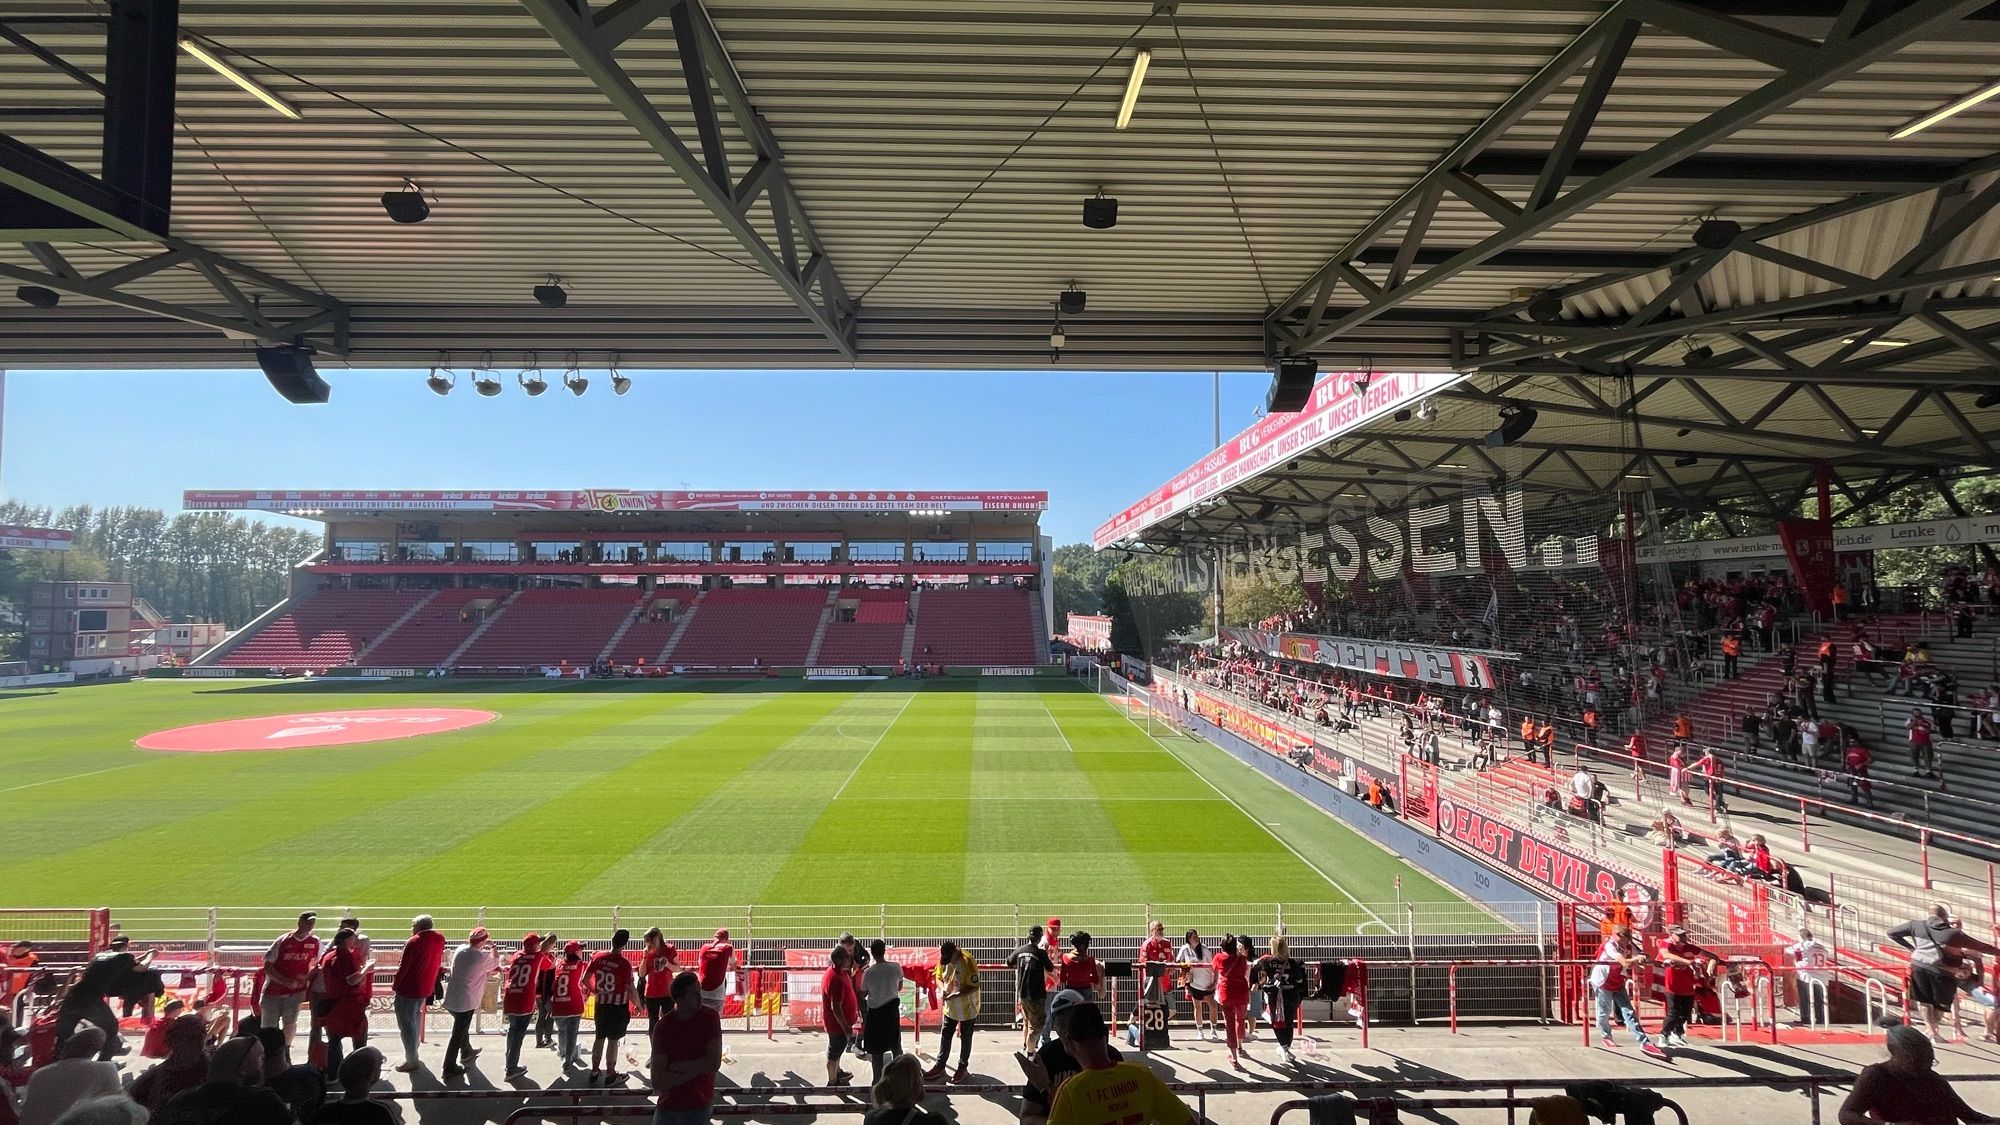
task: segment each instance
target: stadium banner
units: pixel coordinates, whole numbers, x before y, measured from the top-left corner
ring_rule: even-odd
[[[847,667],[816,667],[806,668],[804,679],[816,681],[871,681],[887,679],[885,675],[871,672],[859,666]]]
[[[1628,877],[1562,845],[1548,842],[1444,796],[1439,798],[1436,810],[1440,834],[1460,847],[1475,852],[1512,875],[1562,899],[1574,901],[1617,897]]]
[[[1832,591],[1836,567],[1836,550],[1830,520],[1789,518],[1777,521],[1777,527],[1786,557],[1801,586],[1808,607],[1821,616],[1829,618],[1833,617]]]
[[[1083,651],[1094,652],[1110,651],[1111,643],[1111,617],[1104,615],[1068,613],[1065,638],[1069,644]]]
[[[2000,542],[2000,516],[1977,516],[1906,523],[1833,528],[1833,545],[1837,552],[1854,553],[1891,549]],[[1638,552],[1638,562],[1726,561],[1731,559],[1772,558],[1785,554],[1781,535],[1764,535],[1641,547]]]
[[[356,676],[363,678],[375,679],[382,678],[413,678],[423,674],[419,669],[412,667],[400,667],[382,668],[364,667],[356,670]]]
[[[1218,728],[1283,759],[1299,747],[1310,747],[1316,770],[1353,782],[1351,793],[1365,790],[1371,778],[1400,796],[1400,816],[1432,830],[1435,836],[1483,860],[1512,880],[1562,901],[1617,894],[1625,884],[1646,885],[1633,874],[1608,867],[1564,845],[1545,840],[1477,809],[1468,808],[1437,790],[1435,779],[1412,795],[1404,778],[1387,773],[1299,731],[1274,722],[1237,703],[1213,696],[1196,686],[1171,684],[1161,675],[1155,692],[1171,700],[1177,691],[1186,693],[1192,711]]]
[[[1101,550],[1187,509],[1197,503],[1386,414],[1390,414],[1466,378],[1456,372],[1334,372],[1317,382],[1305,411],[1267,415],[1094,531],[1092,543]],[[1365,394],[1356,383],[1365,379]]]
[[[982,677],[1031,677],[1036,675],[1037,671],[1034,667],[1020,666],[981,666],[978,671],[978,675]]]
[[[1488,659],[1508,659],[1504,654],[1468,650],[1382,643],[1357,639],[1294,633],[1279,633],[1225,625],[1222,631],[1223,639],[1267,655],[1389,677],[1477,689],[1487,689],[1494,684]]]
[[[827,954],[824,949],[786,947],[785,952],[785,1013],[788,1026],[793,1029],[819,1030],[821,1024],[821,982],[827,967]],[[925,1027],[941,1027],[942,1012],[935,1000],[935,986],[925,987],[935,979],[936,947],[890,946],[884,949],[888,960],[904,967],[905,982],[917,987],[904,989],[899,998],[902,1027],[914,1027],[919,1019]]]
[[[189,667],[182,671],[182,676],[196,678],[233,678],[237,676],[239,669],[232,667]]]
[[[1047,506],[1047,492],[926,492],[885,490],[773,491],[677,491],[610,489],[523,491],[361,490],[272,490],[189,490],[183,493],[184,510],[264,511],[300,515],[322,515],[330,512],[449,511],[472,512],[699,512],[810,511],[906,512],[913,511],[1044,511]]]
[[[73,532],[58,529],[0,525],[0,549],[69,551],[73,545]]]

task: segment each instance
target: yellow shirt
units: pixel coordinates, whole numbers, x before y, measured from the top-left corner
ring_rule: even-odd
[[[1188,1125],[1194,1115],[1148,1067],[1135,1062],[1119,1062],[1103,1069],[1087,1069],[1067,1079],[1060,1087],[1048,1118],[1048,1125],[1137,1125],[1142,1121],[1158,1125]]]
[[[941,992],[956,992],[942,1000],[944,1015],[954,1020],[963,1021],[975,1020],[980,1012],[979,976],[976,963],[970,954],[961,950],[954,961],[937,967],[936,974]]]

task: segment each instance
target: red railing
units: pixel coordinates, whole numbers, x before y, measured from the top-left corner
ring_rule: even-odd
[[[1726,775],[1712,779],[1705,776],[1685,779],[1705,786],[1709,799],[1707,810],[1712,824],[1717,821],[1715,802],[1719,790],[1728,789],[1760,795],[1768,804],[1795,805],[1799,814],[1801,850],[1810,853],[1811,836],[1808,817],[1813,809],[1829,819],[1840,818],[1859,821],[1886,831],[1916,828],[1923,887],[1931,887],[1930,847],[1933,840],[1947,840],[1988,851],[2000,851],[2000,840],[1926,826],[1914,826],[1901,819],[1820,798],[1784,791]],[[1644,782],[1649,776],[1668,774],[1666,765],[1648,758],[1639,758],[1626,752],[1578,742],[1571,745],[1580,763],[1585,756],[1629,767],[1632,771],[1634,800],[1644,802]]]

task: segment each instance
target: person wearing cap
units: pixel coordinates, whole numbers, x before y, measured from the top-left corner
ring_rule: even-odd
[[[642,990],[648,1017],[648,1033],[672,1006],[671,993],[672,982],[679,971],[677,949],[673,943],[666,940],[658,927],[650,927],[643,936],[644,945],[638,970],[643,982]]]
[[[1921,1032],[1905,1024],[1889,1028],[1885,1038],[1888,1060],[1863,1067],[1838,1112],[1838,1125],[1881,1125],[1886,1122],[1901,1125],[1991,1125],[2000,1119],[1971,1109],[1936,1069],[1933,1043]]]
[[[1644,1053],[1651,1057],[1665,1058],[1664,1051],[1647,1036],[1629,997],[1628,975],[1646,963],[1646,957],[1634,945],[1628,925],[1619,924],[1607,938],[1589,978],[1595,997],[1596,1018],[1602,1045],[1608,1049],[1616,1049],[1610,1026],[1614,1015],[1622,1019]]]
[[[506,1035],[506,1079],[516,1079],[526,1075],[526,1069],[519,1062],[521,1048],[535,1015],[541,974],[552,968],[552,960],[541,951],[541,935],[530,931],[523,937],[520,949],[507,963],[502,987],[502,1010],[507,1022]]]
[[[1055,1094],[1066,1080],[1081,1070],[1081,1064],[1070,1052],[1063,1039],[1071,1014],[1090,1003],[1075,990],[1060,990],[1048,999],[1047,1020],[1052,1037],[1031,1053],[1017,1053],[1015,1057],[1026,1079],[1021,1117],[1023,1125],[1038,1125],[1046,1120]],[[1107,1055],[1113,1062],[1124,1061],[1116,1048],[1107,1044]]]
[[[607,1082],[615,1084],[622,1078],[617,1069],[621,1042],[629,1027],[631,998],[635,981],[634,967],[624,952],[630,940],[629,930],[621,928],[613,932],[610,950],[599,954],[591,960],[585,978],[594,996],[593,1019],[595,1032],[589,1079],[596,1081],[601,1064],[609,1062],[605,1074]]]
[[[729,972],[739,967],[734,946],[730,942],[728,929],[723,928],[715,930],[713,939],[700,948],[698,956],[698,968],[703,1004],[718,1013],[723,1010],[724,996]]]
[[[1078,1005],[1069,1016],[1062,1041],[1081,1066],[1080,1071],[1059,1085],[1048,1116],[1048,1125],[1194,1125],[1196,1116],[1147,1065],[1113,1060],[1105,1020],[1094,1004]]]
[[[309,911],[299,915],[295,928],[279,936],[266,951],[263,960],[263,984],[259,1012],[260,1022],[265,1026],[282,1026],[288,1045],[295,1036],[300,1012],[315,967],[320,959],[321,943],[313,933],[317,915]]]
[[[412,919],[410,938],[406,942],[392,982],[395,1016],[404,1053],[403,1060],[394,1069],[408,1074],[419,1068],[418,1046],[425,1007],[438,992],[446,943],[443,935],[436,930],[431,915],[421,914]]]
[[[1661,1040],[1669,1047],[1686,1047],[1685,1031],[1694,1015],[1696,984],[1703,959],[1713,959],[1714,955],[1689,940],[1685,925],[1673,925],[1668,928],[1666,939],[1659,944],[1657,951],[1663,966],[1664,986],[1667,998],[1666,1010],[1661,1029]]]
[[[446,1077],[460,1076],[480,1051],[470,1045],[469,1032],[472,1019],[483,997],[487,980],[498,969],[498,957],[492,949],[488,930],[483,926],[472,929],[464,943],[454,951],[443,1003],[453,1021],[443,1062],[442,1074]]]
[[[561,958],[553,967],[550,1008],[556,1027],[558,1052],[565,1070],[579,1069],[583,1066],[579,1046],[579,1030],[587,994],[584,978],[589,963],[584,956],[585,949],[580,941],[570,940],[564,944]]]

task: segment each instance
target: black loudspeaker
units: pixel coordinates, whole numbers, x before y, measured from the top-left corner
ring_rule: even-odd
[[[259,365],[270,384],[287,401],[297,404],[324,404],[329,400],[330,388],[313,366],[311,349],[300,345],[287,344],[259,347],[256,353]]]
[[[1133,976],[1133,965],[1132,961],[1116,960],[1107,960],[1102,963],[1103,974],[1107,979],[1122,978],[1129,978]]]
[[[1486,448],[1502,448],[1517,442],[1526,435],[1536,422],[1539,413],[1532,407],[1522,406],[1503,419],[1501,425],[1485,437],[1483,443]]]
[[[1311,390],[1318,374],[1317,363],[1309,357],[1283,357],[1278,360],[1272,384],[1267,396],[1266,413],[1296,413],[1304,410],[1310,400]]]

